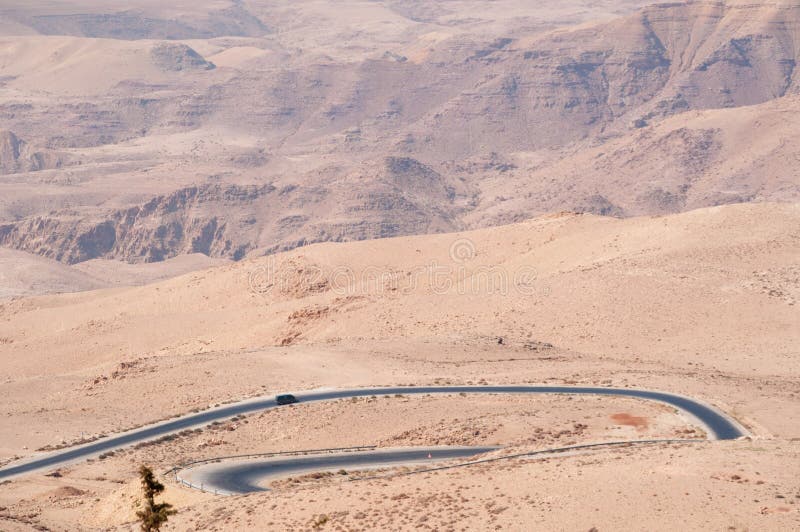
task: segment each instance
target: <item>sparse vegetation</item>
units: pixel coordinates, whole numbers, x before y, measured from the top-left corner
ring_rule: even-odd
[[[538,3],[521,0],[276,2],[258,1],[128,2],[3,0],[0,28],[0,390],[5,398],[0,424],[0,530],[323,530],[600,530],[623,529],[800,530],[800,388],[796,366],[800,289],[800,123],[791,119],[800,109],[800,47],[795,45],[800,9],[796,2],[619,0]],[[741,439],[713,442],[719,417],[695,427],[703,414],[618,395],[610,387],[693,396],[748,429]],[[271,492],[240,495],[216,473],[225,470]],[[550,392],[561,383],[599,389],[597,396]],[[298,393],[299,404],[273,409],[277,394]],[[536,396],[498,390],[526,384],[540,387]],[[265,471],[269,460],[298,466]],[[474,447],[470,458],[445,446]],[[428,394],[433,386],[460,386]]]
[[[139,470],[139,474],[144,494],[144,508],[136,512],[138,518],[143,532],[152,532],[159,531],[164,524],[168,521],[168,517],[176,513],[171,504],[165,502],[155,503],[155,497],[164,491],[164,485],[156,479],[154,473],[149,467],[142,465]]]
[[[311,525],[313,529],[319,529],[323,527],[329,520],[328,516],[326,514],[322,514],[318,516],[315,516],[313,520]]]

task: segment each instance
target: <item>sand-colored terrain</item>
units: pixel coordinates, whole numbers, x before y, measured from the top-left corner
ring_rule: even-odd
[[[0,301],[14,297],[54,293],[77,292],[120,285],[129,286],[140,285],[223,264],[229,261],[222,259],[213,259],[201,254],[182,255],[162,262],[139,265],[133,265],[119,261],[95,259],[72,265],[66,265],[59,262],[32,254],[0,247]]]
[[[308,528],[321,513],[350,528],[388,528],[389,519],[412,528],[424,514],[435,529],[464,513],[457,527],[481,529],[490,522],[516,530],[531,522],[567,529],[579,527],[668,529],[679,515],[695,515],[688,528],[790,529],[797,520],[798,423],[800,316],[797,311],[800,210],[796,204],[750,204],[704,209],[678,215],[621,220],[590,215],[561,214],[469,233],[400,238],[345,244],[320,244],[261,259],[245,261],[144,286],[21,299],[3,303],[0,318],[4,402],[0,426],[6,459],[243,397],[325,386],[446,383],[573,383],[653,388],[687,394],[720,407],[748,427],[755,440],[693,447],[617,451],[540,462],[508,463],[433,475],[324,487],[306,483],[284,491],[218,501],[171,485],[168,496],[181,505],[180,523],[196,525]],[[35,474],[6,484],[2,504],[10,524],[21,517],[66,528],[82,519],[76,509],[93,507],[97,527],[123,523],[119,494],[135,495],[134,467],[141,461],[164,467],[189,459],[250,452],[365,444],[499,443],[520,448],[555,446],[559,441],[601,441],[640,433],[635,427],[615,424],[615,413],[647,419],[647,434],[672,437],[687,423],[642,402],[592,399],[467,399],[456,397],[310,405],[284,409],[83,465],[70,466],[58,480]],[[66,485],[90,492],[54,506],[44,503],[50,491]],[[444,486],[460,486],[464,501]],[[348,497],[333,497],[332,492],[345,489]],[[493,504],[509,508],[493,515]]]
[[[168,476],[165,498],[178,508],[169,530],[798,530],[800,525],[800,133],[797,122],[800,7],[795,0],[706,0],[649,5],[651,0],[292,0],[128,0],[4,0],[0,14],[0,465],[224,403],[314,388],[442,384],[566,384],[646,388],[683,394],[711,404],[736,419],[751,435],[741,441],[672,443],[501,461],[400,476],[397,468],[343,475],[310,475],[274,481],[270,492],[225,498],[180,486]],[[584,397],[412,396],[289,406],[237,418],[60,468],[0,482],[0,530],[131,530],[139,498],[136,469],[145,462],[161,473],[182,462],[237,454],[345,446],[501,445],[492,458],[565,445],[645,438],[701,439],[705,432],[670,408],[629,399]]]
[[[796,30],[800,11],[792,2],[698,2],[653,5],[637,0],[545,2],[463,0],[414,2],[308,1],[286,2],[215,0],[166,4],[140,0],[122,6],[96,1],[34,2],[11,0],[0,7],[0,243],[0,245],[71,264],[99,258],[143,264],[194,252],[234,260],[290,249],[312,242],[349,241],[415,234],[453,232],[521,221],[538,214],[570,210],[617,216],[665,214],[725,203],[799,200],[796,112],[798,99]]]

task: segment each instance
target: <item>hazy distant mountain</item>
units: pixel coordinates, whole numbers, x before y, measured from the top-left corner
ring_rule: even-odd
[[[481,227],[528,218],[549,211],[574,210],[619,216],[668,213],[723,203],[797,200],[800,188],[795,162],[800,156],[793,116],[798,109],[797,48],[791,35],[800,18],[800,7],[780,4],[700,2],[643,7],[635,2],[609,2],[547,10],[508,0],[498,10],[476,1],[468,17],[449,2],[373,2],[371,9],[337,10],[318,3],[231,2],[224,10],[197,5],[180,16],[145,1],[140,8],[120,11],[86,2],[5,5],[0,42],[0,173],[0,244],[70,263],[101,257],[142,263],[194,252],[235,259],[319,241],[350,240]]]

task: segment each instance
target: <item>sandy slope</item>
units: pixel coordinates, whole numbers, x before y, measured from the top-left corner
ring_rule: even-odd
[[[0,248],[0,301],[15,297],[54,293],[77,292],[115,286],[134,286],[149,283],[194,271],[224,264],[229,261],[210,258],[201,254],[188,254],[157,263],[133,265],[117,261],[97,259],[70,266],[32,254],[13,250]]]
[[[99,288],[105,286],[99,279],[94,278],[90,275],[58,262],[24,252],[7,249],[0,249],[0,300],[6,299],[10,297],[55,292],[74,292]]]
[[[447,528],[450,486],[484,485],[510,497],[507,512],[492,512],[494,496],[473,494],[462,501],[463,526],[477,529],[490,522],[514,529],[535,521],[546,527],[664,528],[680,515],[693,515],[689,529],[726,526],[786,530],[798,517],[792,471],[798,468],[800,316],[797,311],[800,209],[797,204],[726,205],[676,215],[619,220],[589,215],[551,215],[518,224],[465,233],[310,246],[279,255],[223,266],[143,286],[13,300],[0,306],[0,360],[2,364],[0,434],[5,458],[25,455],[37,448],[61,445],[240,397],[322,386],[421,383],[575,383],[646,387],[685,393],[718,405],[748,426],[760,441],[690,449],[637,450],[541,463],[504,465],[430,476],[417,493],[415,480],[377,481],[345,487],[349,497],[334,504],[329,487],[289,486],[287,493],[209,502],[205,496],[170,488],[169,497],[181,505],[180,523],[213,523],[219,528],[305,528],[320,512],[350,527],[420,526],[424,515],[438,528]],[[608,416],[621,411],[650,420],[658,434],[674,434],[676,424],[636,404],[575,403],[539,405],[556,416],[536,421],[513,413],[504,402],[468,413],[445,403],[410,408],[390,402],[355,412],[337,404],[277,412],[280,416],[227,425],[65,471],[62,480],[36,476],[11,483],[2,502],[11,525],[27,514],[32,522],[66,525],[84,519],[70,509],[96,497],[97,526],[120,523],[136,492],[132,467],[145,460],[162,466],[207,455],[376,441],[382,443],[487,442],[539,447],[558,442],[520,439],[528,423],[559,427],[558,419],[599,419],[574,438],[588,442],[610,438]],[[571,496],[585,477],[591,485],[623,484],[597,499],[587,492],[583,496],[597,512],[577,519]],[[52,492],[61,485],[81,490],[81,494]],[[657,512],[645,519],[637,504]],[[387,501],[376,515],[374,497]],[[279,504],[281,518],[265,510]],[[527,495],[545,506],[528,506]],[[395,414],[407,422],[386,423]],[[341,423],[354,428],[345,438]],[[408,502],[400,492],[416,492]]]
[[[98,259],[83,262],[72,266],[72,270],[79,271],[99,279],[107,286],[130,286],[151,283],[191,272],[225,264],[229,261],[222,259],[212,259],[202,253],[181,255],[161,262],[135,265],[117,261]]]
[[[65,405],[84,395],[101,408],[91,423],[101,429],[104,415],[126,419],[126,406],[102,398],[132,381],[125,379],[104,380],[119,364],[140,368],[123,371],[146,375],[167,363],[181,382],[199,377],[179,374],[188,360],[245,358],[256,364],[293,366],[298,357],[309,357],[298,368],[316,359],[304,373],[282,383],[273,376],[254,375],[227,391],[234,396],[269,383],[286,388],[302,384],[374,383],[392,380],[392,366],[413,361],[366,354],[370,366],[354,369],[364,363],[356,353],[378,343],[420,345],[429,342],[464,346],[462,356],[493,338],[504,337],[508,345],[523,349],[526,343],[547,342],[560,349],[624,363],[634,360],[706,376],[719,372],[745,379],[775,379],[776,384],[797,377],[798,221],[800,214],[796,203],[716,207],[668,217],[621,220],[585,215],[548,216],[520,224],[461,234],[379,240],[360,243],[316,245],[281,255],[229,265],[147,286],[6,302],[0,309],[5,388],[13,399],[3,423],[17,427],[14,404],[52,404],[54,391],[38,395],[59,381],[57,400]],[[405,370],[426,375],[449,358],[443,355],[419,358],[419,367]],[[319,365],[332,350],[355,371],[336,372]],[[738,401],[765,411],[764,423],[772,418],[770,402],[782,400],[777,396]],[[179,394],[213,399],[212,391],[199,386]],[[767,430],[794,434],[790,424],[775,423]],[[130,413],[146,422],[147,412]],[[91,392],[98,377],[101,388]]]

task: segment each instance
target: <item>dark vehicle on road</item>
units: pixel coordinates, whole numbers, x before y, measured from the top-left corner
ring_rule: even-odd
[[[296,403],[299,401],[294,395],[288,394],[282,394],[276,396],[276,403],[279,405],[284,405]]]

